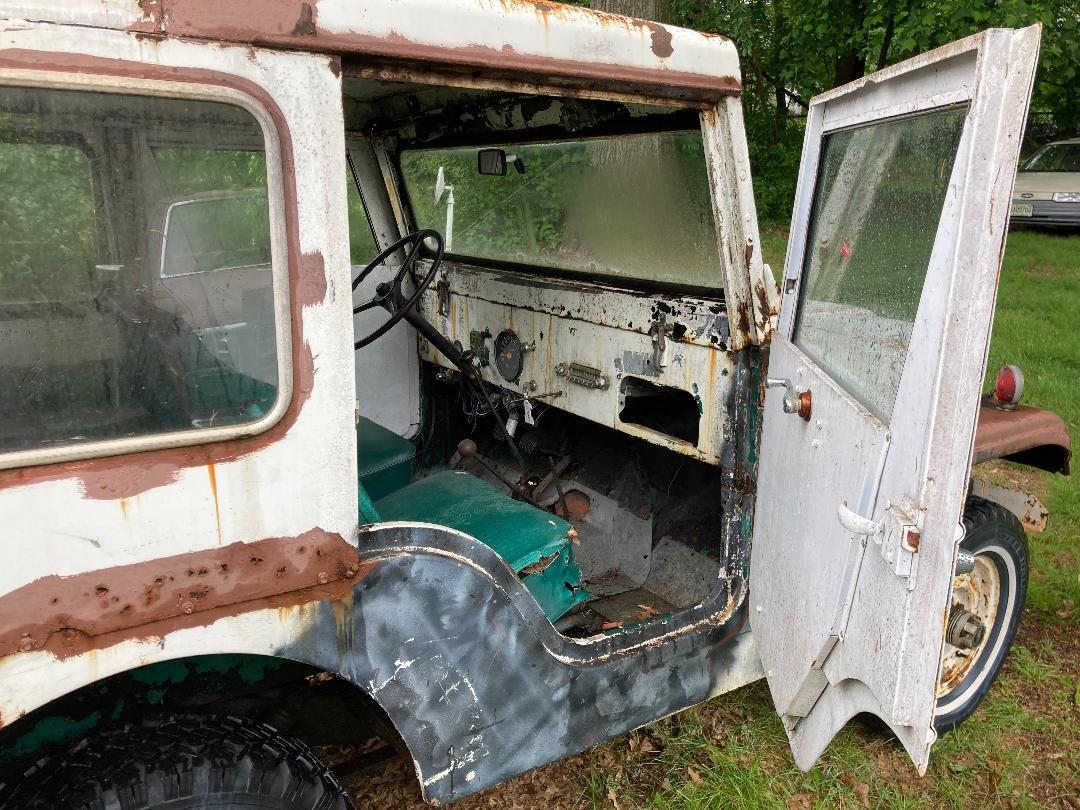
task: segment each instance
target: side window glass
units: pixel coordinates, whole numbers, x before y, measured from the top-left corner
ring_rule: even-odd
[[[890,420],[967,110],[958,107],[831,133],[824,140],[807,241],[794,343],[879,419]]]
[[[0,210],[0,408],[0,453],[220,427],[257,421],[271,411],[278,396],[279,374],[265,146],[261,127],[249,112],[230,104],[128,94],[0,86],[0,175],[5,178]]]

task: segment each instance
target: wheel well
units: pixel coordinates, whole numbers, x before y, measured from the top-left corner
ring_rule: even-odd
[[[385,713],[369,695],[349,681],[305,663],[277,657],[246,654],[210,654],[156,662],[95,681],[38,708],[0,730],[0,768],[5,770],[69,747],[74,742],[101,727],[136,720],[148,714],[175,713],[237,716],[267,723],[282,732],[301,739],[310,746],[355,745],[377,736],[399,751],[405,748]]]

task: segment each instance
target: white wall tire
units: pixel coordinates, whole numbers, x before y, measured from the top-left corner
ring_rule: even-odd
[[[975,554],[975,571],[955,578],[951,606],[957,605],[977,615],[984,624],[985,634],[979,643],[969,650],[959,648],[946,641],[938,690],[934,725],[939,734],[955,728],[975,711],[999,674],[1017,631],[1026,596],[1029,566],[1027,540],[1021,524],[1013,514],[997,503],[971,495],[965,506],[964,521],[966,533],[960,548]]]

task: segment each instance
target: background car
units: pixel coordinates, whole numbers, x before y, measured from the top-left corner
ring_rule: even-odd
[[[1016,179],[1011,208],[1011,226],[1025,225],[1080,229],[1080,137],[1045,145],[1019,169]]]

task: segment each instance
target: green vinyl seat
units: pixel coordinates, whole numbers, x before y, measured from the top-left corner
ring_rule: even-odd
[[[536,599],[549,620],[554,621],[589,596],[581,583],[581,572],[573,558],[572,546],[573,528],[567,521],[533,506],[513,499],[478,477],[462,471],[447,471],[427,477],[375,500],[374,508],[383,521],[403,520],[441,525],[466,533],[493,549],[513,570]]]
[[[376,500],[409,485],[412,477],[412,468],[417,450],[410,441],[369,419],[360,417],[357,427],[357,466],[358,482],[372,500]]]

